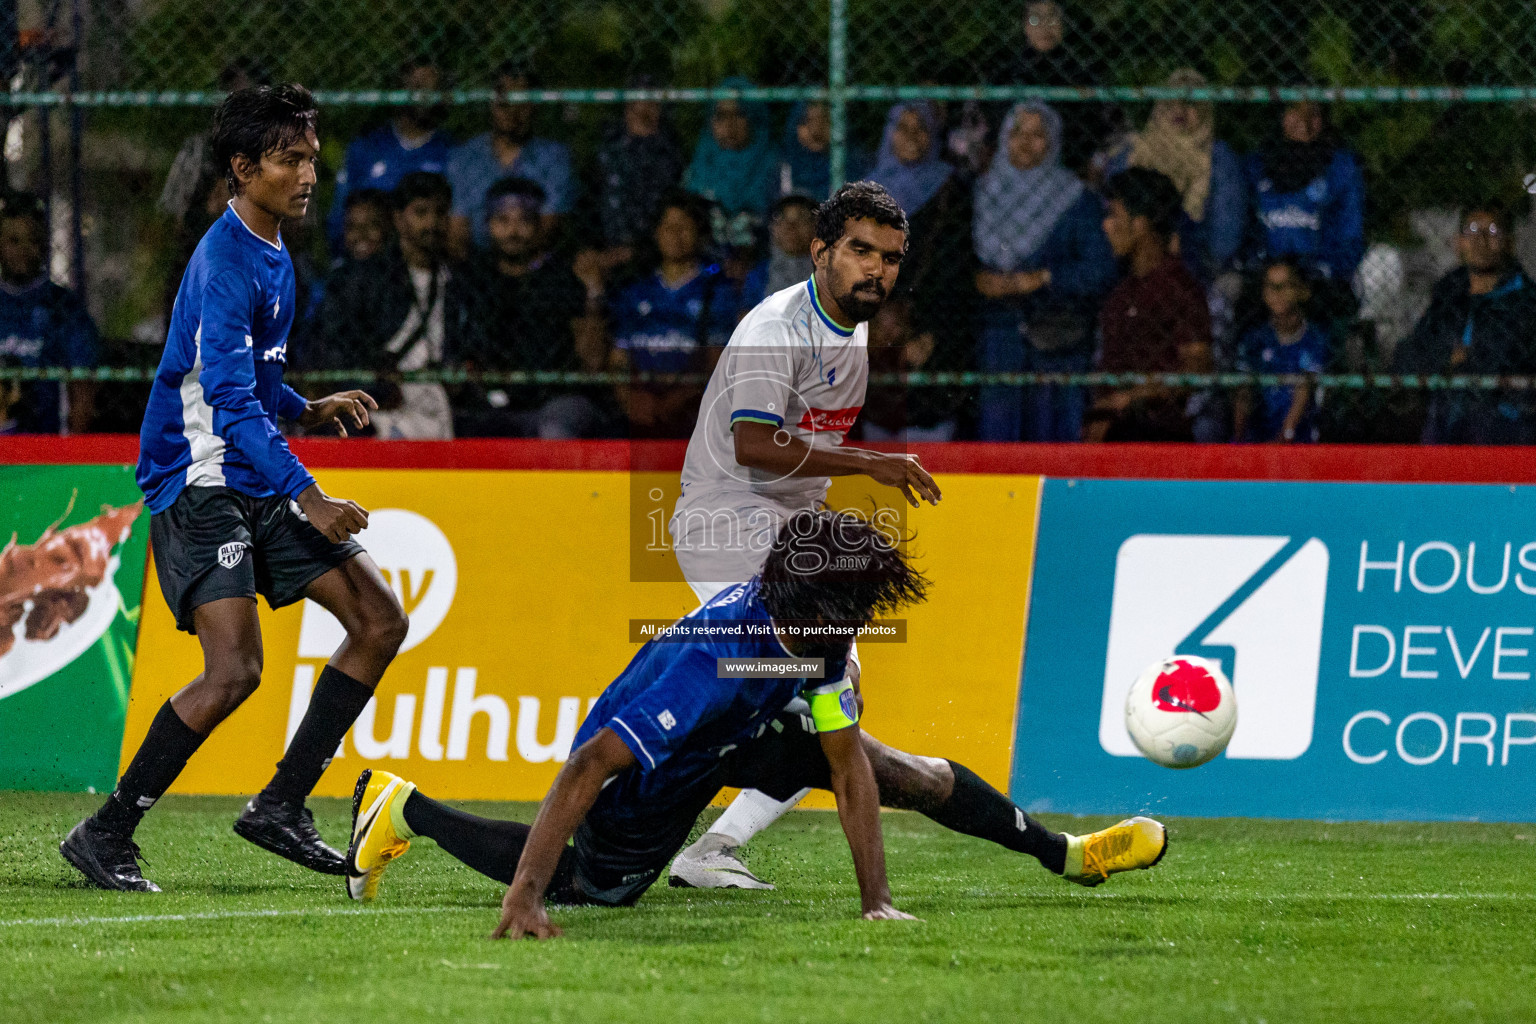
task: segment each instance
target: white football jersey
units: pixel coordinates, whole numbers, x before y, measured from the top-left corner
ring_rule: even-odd
[[[678,509],[751,505],[754,496],[782,506],[813,507],[823,500],[831,483],[828,477],[785,476],[741,466],[734,458],[733,426],[739,422],[767,423],[814,447],[840,446],[864,403],[868,377],[867,324],[845,330],[821,309],[814,278],[768,296],[738,324],[709,381],[686,453]]]

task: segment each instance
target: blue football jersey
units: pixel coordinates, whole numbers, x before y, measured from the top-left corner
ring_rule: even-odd
[[[607,726],[631,749],[637,761],[636,767],[617,776],[603,791],[592,811],[612,820],[652,819],[689,800],[692,788],[707,781],[717,760],[750,738],[805,689],[823,687],[823,681],[800,678],[717,678],[717,658],[783,658],[791,656],[776,637],[771,617],[761,603],[756,579],[727,589],[682,620],[695,635],[715,624],[726,636],[679,641],[651,640],[641,649],[619,677],[603,691],[577,733],[573,750]],[[826,664],[825,680],[842,680],[847,668],[842,661]]]
[[[277,425],[279,415],[296,420],[305,410],[307,401],[282,382],[289,332],[294,316],[295,276],[288,252],[250,231],[231,207],[210,227],[191,258],[174,303],[166,345],[152,385],[141,430],[136,479],[153,513],[167,509],[186,486],[226,486],[258,498],[278,493],[294,498],[315,481],[290,450]]]
[[[703,345],[720,347],[727,343],[734,328],[737,300],[731,285],[717,266],[710,265],[676,289],[667,287],[657,272],[626,287],[612,304],[615,347],[627,352],[633,370],[661,373],[680,373],[695,369],[694,356]]]

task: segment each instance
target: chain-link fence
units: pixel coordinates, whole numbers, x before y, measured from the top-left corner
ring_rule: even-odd
[[[322,181],[308,220],[285,229],[300,291],[289,372],[314,390],[353,380],[381,391],[395,435],[687,436],[713,352],[753,303],[808,274],[810,204],[843,178],[873,177],[887,186],[912,217],[911,247],[895,295],[870,325],[873,384],[858,431],[866,438],[1529,441],[1535,428],[1536,294],[1519,269],[1536,258],[1523,178],[1531,170],[1536,8],[1509,0],[1404,3],[1157,0],[1138,2],[663,0],[627,4],[560,0],[509,6],[482,0],[253,2],[213,11],[197,0],[56,0],[0,7],[0,58],[11,86],[4,154],[9,185],[42,200],[46,235],[29,216],[0,214],[0,419],[27,429],[135,430],[185,260],[226,199],[205,147],[209,111],[227,89],[248,82],[301,80],[322,100]],[[41,270],[74,293],[31,283]]]

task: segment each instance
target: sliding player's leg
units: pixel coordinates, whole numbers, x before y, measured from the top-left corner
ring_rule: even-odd
[[[911,754],[889,747],[865,733],[864,744],[879,786],[883,806],[917,811],[954,831],[984,839],[1034,857],[1047,869],[1088,887],[1102,883],[1111,873],[1154,866],[1166,852],[1167,836],[1163,824],[1142,816],[1128,819],[1112,827],[1083,836],[1052,832],[961,763]]]
[[[319,872],[339,875],[345,873],[344,856],[321,840],[305,803],[356,718],[360,714],[405,637],[409,622],[370,556],[358,549],[333,568],[328,562],[343,552],[294,518],[314,538],[301,537],[296,527],[290,535],[279,536],[268,550],[267,570],[273,578],[272,595],[275,608],[307,596],[337,617],[347,636],[320,674],[308,707],[270,781],[260,794],[251,800],[234,826],[236,833],[265,849]]]
[[[427,797],[408,782],[380,770],[364,770],[355,789],[353,839],[347,855],[348,893],[356,900],[373,900],[385,867],[408,851],[412,838],[427,837],[465,865],[501,883],[510,885],[532,829],[531,825],[476,816]],[[575,831],[572,844],[563,851],[545,897],[554,904],[632,905],[651,886],[686,840],[690,827],[718,787],[706,780],[692,790],[690,799],[648,815],[644,808],[628,808],[628,813],[616,814],[600,800]]]
[[[78,824],[61,845],[61,854],[98,886],[127,891],[158,891],[158,887],[143,877],[137,864],[138,850],[132,835],[147,811],[169,788],[206,737],[258,687],[262,670],[263,652],[254,593],[248,597],[222,597],[197,606],[190,615],[204,654],[204,672],[163,704],[114,792],[94,815]]]
[[[1154,866],[1167,848],[1164,826],[1148,818],[1133,818],[1085,837],[1051,832],[969,769],[954,761],[910,754],[885,745],[866,733],[862,738],[876,778],[882,806],[917,811],[952,830],[987,840],[1035,858],[1050,871],[1085,885],[1098,885],[1114,872]],[[783,799],[805,787],[829,789],[831,775],[814,730],[799,715],[780,715],[763,736],[730,755],[726,784],[759,789],[771,798]]]
[[[385,771],[371,769],[361,772],[354,791],[352,839],[346,857],[348,894],[354,899],[368,901],[375,897],[385,867],[408,851],[412,839],[423,837],[435,840],[442,849],[476,871],[504,884],[510,884],[532,826],[521,823],[480,817],[443,804],[417,791],[415,785]],[[552,893],[569,887],[571,854],[563,854],[551,885]]]

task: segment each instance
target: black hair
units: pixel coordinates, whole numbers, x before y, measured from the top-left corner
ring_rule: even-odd
[[[398,65],[397,74],[397,80],[403,82],[416,70],[420,68],[432,68],[442,74],[441,65],[432,57],[424,53],[419,53],[407,57]]]
[[[527,178],[518,176],[508,176],[496,180],[486,192],[485,202],[488,209],[499,200],[506,197],[517,197],[527,199],[542,208],[547,198],[546,190],[537,182]]]
[[[676,209],[684,213],[693,220],[700,237],[699,243],[701,247],[708,245],[712,235],[712,229],[709,202],[696,194],[681,190],[674,190],[667,195],[657,207],[655,223],[658,227],[667,210]]]
[[[343,212],[348,212],[359,206],[372,205],[387,213],[391,208],[391,201],[389,193],[377,188],[368,187],[355,190],[348,193],[343,204]]]
[[[847,512],[802,509],[788,518],[782,525],[761,572],[760,595],[765,609],[778,622],[818,622],[861,625],[882,614],[925,599],[929,580],[890,538],[868,520]]]
[[[773,203],[769,211],[770,220],[775,217],[782,211],[791,207],[800,207],[810,210],[813,214],[819,209],[820,205],[816,199],[802,193],[791,193],[780,198]]]
[[[1464,209],[1459,221],[1459,227],[1464,229],[1474,213],[1489,214],[1501,232],[1507,234],[1513,230],[1513,215],[1509,205],[1501,199],[1490,197],[1485,197],[1475,201]]]
[[[405,174],[390,195],[394,211],[401,211],[418,199],[440,200],[448,204],[452,203],[452,191],[448,181],[442,174],[424,171],[417,171]]]
[[[239,195],[239,184],[232,167],[232,159],[241,155],[259,164],[263,156],[281,151],[301,140],[316,129],[318,107],[311,93],[301,85],[286,84],[277,86],[256,86],[232,92],[216,107],[210,140],[214,162],[224,173],[231,195]]]
[[[217,81],[220,89],[227,91],[231,90],[236,82],[243,76],[254,86],[271,85],[271,75],[264,62],[250,54],[234,58],[220,70]]]
[[[877,183],[868,180],[845,184],[817,208],[816,237],[830,247],[844,236],[848,220],[869,219],[882,226],[900,229],[905,237],[909,232],[908,218],[901,207],[885,188]]]
[[[1284,267],[1290,270],[1294,278],[1299,282],[1310,287],[1312,283],[1311,275],[1298,257],[1293,254],[1280,254],[1268,258],[1262,263],[1261,276],[1267,276],[1268,271],[1277,267]]]
[[[493,72],[492,79],[493,84],[497,84],[504,79],[523,79],[527,88],[537,88],[540,84],[528,60],[510,59],[498,64]]]
[[[1183,198],[1176,185],[1165,175],[1151,168],[1131,167],[1112,177],[1105,185],[1105,201],[1119,201],[1131,217],[1146,217],[1155,232],[1169,238],[1178,230],[1183,210]]]
[[[0,193],[0,221],[12,219],[29,219],[45,230],[47,225],[47,210],[41,199],[32,193],[19,191],[13,192]]]

